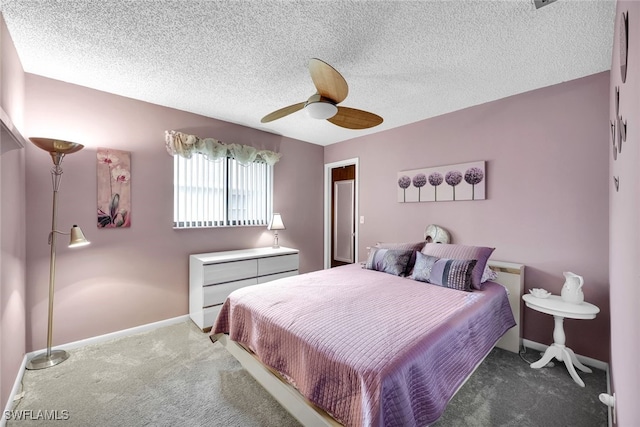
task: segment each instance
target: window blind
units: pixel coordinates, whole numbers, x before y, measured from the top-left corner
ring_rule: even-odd
[[[211,161],[201,154],[194,154],[190,159],[174,155],[174,228],[222,227],[227,226],[267,226],[272,206],[273,167],[261,162],[254,162],[244,166],[232,158],[223,158]]]

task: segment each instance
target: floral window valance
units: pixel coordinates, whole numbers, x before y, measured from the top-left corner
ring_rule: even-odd
[[[195,152],[203,155],[208,159],[213,161],[222,158],[230,157],[234,159],[239,163],[245,165],[255,162],[264,162],[271,166],[280,160],[281,154],[268,150],[259,150],[250,146],[238,144],[227,144],[212,138],[206,138],[202,139],[197,136],[175,131],[165,131],[165,138],[167,151],[173,156],[178,155],[190,159]]]

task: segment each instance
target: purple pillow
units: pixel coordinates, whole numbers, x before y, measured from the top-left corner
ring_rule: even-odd
[[[417,253],[412,279],[426,282],[441,286],[468,292],[472,290],[471,279],[472,272],[477,262],[476,260],[459,260],[439,258],[421,253]]]
[[[375,247],[378,248],[387,249],[410,250],[414,251],[410,259],[406,270],[407,274],[411,274],[416,258],[415,253],[421,251],[426,243],[425,240],[411,243],[394,243],[380,242],[376,243]]]
[[[404,276],[407,272],[407,266],[412,255],[416,253],[414,250],[400,250],[390,249],[372,248],[368,258],[365,264],[365,268],[367,269],[379,271],[399,276]]]
[[[468,246],[456,244],[445,244],[427,243],[424,247],[421,252],[426,255],[434,256],[439,258],[443,258],[461,260],[468,260],[475,259],[477,261],[471,275],[472,287],[479,290],[482,289],[482,276],[488,259],[491,255],[495,248],[486,247]]]
[[[413,250],[418,251],[422,250],[426,243],[425,241],[418,241],[420,242],[408,243],[395,243],[379,242],[375,244],[375,248],[392,249]]]

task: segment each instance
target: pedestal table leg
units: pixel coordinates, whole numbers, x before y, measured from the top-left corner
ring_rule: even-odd
[[[578,361],[573,351],[565,346],[566,336],[563,327],[564,318],[561,316],[554,316],[554,329],[553,333],[554,343],[550,346],[549,346],[540,360],[529,365],[531,368],[538,369],[546,365],[555,357],[559,361],[563,361],[569,373],[576,383],[582,387],[585,387],[584,383],[576,372],[574,365],[585,372],[591,372],[591,370]]]
[[[563,324],[564,318],[561,316],[554,315],[554,330],[553,332],[554,344],[561,346],[564,346],[566,341],[566,336],[563,328]]]

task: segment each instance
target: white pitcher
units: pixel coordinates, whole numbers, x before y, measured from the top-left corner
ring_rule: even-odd
[[[584,281],[583,277],[578,275],[571,272],[564,272],[565,280],[561,293],[561,298],[566,302],[577,304],[581,304],[584,300],[584,296],[582,288]]]

